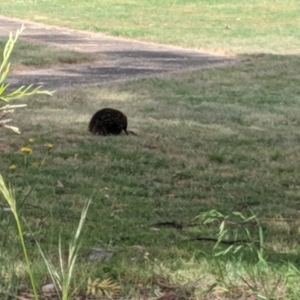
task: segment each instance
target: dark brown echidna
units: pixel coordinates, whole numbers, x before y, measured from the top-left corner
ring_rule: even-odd
[[[89,131],[94,134],[103,135],[117,135],[121,133],[123,129],[127,135],[128,134],[127,129],[127,118],[122,112],[115,109],[109,108],[105,108],[96,112],[91,119],[89,125]]]

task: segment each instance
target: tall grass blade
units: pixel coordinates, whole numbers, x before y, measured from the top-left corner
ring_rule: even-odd
[[[86,217],[92,198],[90,198],[85,204],[84,208],[83,208],[78,226],[73,238],[69,244],[69,253],[67,261],[67,265],[65,265],[63,253],[62,248],[61,237],[59,237],[58,253],[59,257],[59,270],[56,269],[49,259],[45,255],[39,244],[37,243],[40,252],[44,260],[54,285],[57,291],[58,295],[63,295],[59,298],[63,300],[68,300],[69,298],[71,281],[73,276],[79,249],[80,249],[80,244],[79,239]]]
[[[14,216],[16,223],[18,231],[20,241],[22,246],[23,252],[26,262],[29,275],[35,299],[37,300],[38,298],[37,290],[36,289],[36,285],[31,268],[31,263],[30,263],[24,239],[23,232],[22,228],[17,209],[16,201],[12,192],[10,189],[8,189],[1,174],[0,175],[0,191],[11,210]]]

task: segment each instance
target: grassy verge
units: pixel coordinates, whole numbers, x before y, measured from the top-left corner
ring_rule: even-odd
[[[30,107],[20,110],[15,117],[22,121],[20,128],[24,133],[21,137],[3,132],[0,144],[2,173],[13,186],[23,215],[42,246],[55,258],[59,231],[66,247],[79,218],[85,199],[95,193],[83,232],[84,240],[80,261],[74,276],[74,285],[84,282],[83,291],[88,278],[112,278],[121,283],[125,295],[141,293],[152,295],[161,281],[172,286],[176,293],[196,294],[223,293],[232,300],[242,291],[282,299],[294,299],[299,296],[294,286],[297,275],[299,246],[298,218],[299,210],[299,115],[299,61],[297,56],[260,55],[245,63],[227,68],[205,69],[162,79],[139,80],[108,87],[70,90],[55,94],[51,100],[42,97],[32,98]],[[255,258],[250,254],[231,256],[215,260],[210,255],[213,243],[196,240],[200,237],[211,237],[214,233],[209,228],[193,226],[195,217],[204,210],[217,209],[223,212],[238,211],[246,215],[251,214],[247,206],[257,215],[263,227],[268,265],[253,265]],[[87,123],[97,108],[111,106],[122,110],[129,117],[129,127],[139,136],[95,137],[87,133]],[[11,277],[27,282],[22,270],[14,228],[10,226],[10,215],[2,210],[1,215],[2,227],[0,237],[4,252],[12,258],[6,262]],[[93,247],[112,251],[115,255],[107,262],[87,261]],[[37,258],[32,264],[41,285],[47,282],[42,260]],[[30,146],[34,153],[26,155],[26,167],[20,147]],[[257,229],[254,224],[249,230],[256,238]],[[38,251],[34,243],[30,248],[31,256]],[[54,149],[48,149],[46,143],[54,143]],[[33,241],[28,230],[27,242]],[[18,167],[14,170],[8,170],[12,164]],[[174,221],[182,226],[175,228]]]
[[[59,92],[50,100],[40,96],[30,100],[30,107],[20,110],[15,116],[21,123],[22,137],[4,131],[0,138],[1,172],[13,187],[20,213],[30,228],[24,234],[38,287],[51,282],[46,267],[35,243],[35,237],[53,263],[69,259],[67,250],[58,257],[57,248],[60,231],[63,250],[67,249],[86,199],[94,195],[83,231],[83,245],[70,287],[78,294],[85,294],[88,284],[110,279],[122,286],[122,295],[129,297],[167,296],[173,293],[177,298],[220,299],[298,299],[299,257],[299,163],[299,42],[297,34],[299,8],[295,1],[200,1],[142,1],[138,2],[92,1],[85,3],[75,0],[54,2],[36,1],[36,5],[28,1],[0,4],[1,13],[82,29],[106,32],[112,34],[217,51],[240,53],[268,53],[261,55],[252,55],[246,63],[226,68],[209,69],[157,79],[140,80],[101,88],[88,88]],[[214,242],[203,240],[216,236],[219,226],[196,226],[194,218],[201,213],[215,208],[225,214],[236,211],[248,216],[256,214],[264,232],[264,261],[257,262],[257,254],[246,251],[236,255],[228,254],[218,258],[211,255]],[[12,217],[2,202],[0,213],[1,277],[0,296],[14,294],[17,287],[30,286]],[[95,137],[86,132],[89,119],[96,110],[106,106],[118,108],[128,116],[130,129],[136,132],[138,136]],[[259,239],[257,224],[249,224],[250,235],[255,239]],[[97,247],[104,261],[90,260],[90,255],[97,256]],[[30,147],[34,152],[26,155],[19,150],[23,147]],[[220,244],[223,251],[229,245]]]
[[[25,18],[45,23],[98,32],[103,32],[113,35],[196,48],[218,52],[241,53],[255,53],[259,52],[276,53],[299,53],[300,44],[299,39],[299,32],[295,29],[300,27],[299,19],[300,9],[297,0],[283,1],[268,0],[264,1],[254,0],[222,0],[218,1],[204,0],[182,0],[178,1],[170,0],[161,1],[153,0],[128,1],[100,0],[83,1],[79,0],[70,1],[66,0],[39,1],[35,4],[28,0],[22,1],[5,1],[0,4],[0,13],[10,16]]]
[[[59,64],[67,64],[86,63],[94,61],[95,59],[92,55],[80,53],[73,51],[64,50],[56,48],[49,46],[34,44],[22,41],[18,41],[15,47],[11,57],[12,67],[14,69],[22,67],[42,67],[54,65]],[[0,38],[0,53],[2,53],[7,39]]]

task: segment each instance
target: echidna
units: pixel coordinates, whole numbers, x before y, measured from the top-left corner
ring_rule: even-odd
[[[115,109],[109,108],[105,108],[96,112],[91,119],[89,125],[89,131],[94,134],[103,135],[117,135],[121,133],[123,129],[127,135],[128,134],[127,129],[127,117],[120,111]]]

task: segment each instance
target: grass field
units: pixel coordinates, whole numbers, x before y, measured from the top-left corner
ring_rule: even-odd
[[[23,17],[76,28],[101,31],[112,34],[236,54],[251,53],[246,62],[234,66],[201,70],[153,79],[145,79],[102,87],[83,88],[57,92],[52,98],[39,96],[28,100],[28,107],[14,114],[14,123],[20,125],[22,136],[1,130],[0,147],[1,172],[13,188],[20,207],[20,213],[28,225],[25,234],[39,287],[50,282],[44,263],[33,240],[33,235],[56,263],[59,232],[66,249],[79,220],[81,210],[86,199],[92,197],[92,203],[83,232],[83,243],[71,286],[78,287],[80,293],[85,294],[88,278],[110,278],[122,287],[122,295],[127,299],[166,296],[173,293],[180,299],[299,299],[299,232],[300,160],[299,151],[300,136],[299,39],[296,32],[299,8],[295,1],[209,1],[201,1],[201,8],[193,1],[139,1],[126,1],[114,6],[112,1],[98,2],[99,10],[91,10],[95,2],[84,3],[72,1],[82,9],[78,16],[70,9],[62,10],[63,1],[53,4],[37,1],[37,5],[24,3],[0,4],[1,12],[19,17],[25,4],[30,8],[23,12]],[[214,243],[200,238],[216,238],[219,224],[204,225],[194,220],[198,215],[213,208],[234,219],[231,212],[236,211],[248,217],[255,214],[263,231],[264,241],[263,261],[257,257],[258,249],[251,253],[249,247],[237,253],[212,257]],[[0,212],[1,263],[2,275],[1,291],[13,294],[19,286],[30,287],[11,216],[4,210]],[[87,131],[88,118],[100,107],[113,106],[128,115],[130,129],[138,135],[107,137],[91,136]],[[94,247],[112,251],[114,256],[106,262],[87,260]],[[217,31],[217,24],[234,26],[228,21],[240,18],[244,25],[243,29]],[[253,240],[259,240],[257,222],[245,223]],[[171,28],[163,30],[165,24],[177,24],[178,35],[171,34]],[[33,154],[25,155],[19,150],[25,146],[33,148]],[[225,236],[226,240],[233,240],[236,226]],[[140,28],[145,18],[156,26]],[[202,29],[193,32],[184,27],[188,24]],[[228,249],[229,245],[221,243],[219,250]],[[53,143],[54,149],[47,149],[47,143]],[[119,8],[120,14],[110,18]],[[16,170],[10,170],[10,165],[16,165]],[[103,17],[96,21],[101,11]],[[128,25],[134,23],[135,31]],[[198,16],[205,14],[205,21]]]
[[[266,282],[275,280],[273,267],[282,276],[279,270],[286,265],[276,261],[291,261],[298,267],[297,254],[299,250],[298,237],[299,183],[299,114],[298,57],[279,58],[275,56],[262,56],[243,65],[225,68],[203,70],[164,79],[141,80],[104,88],[88,88],[57,93],[53,98],[36,98],[29,101],[29,107],[19,111],[15,118],[20,123],[23,133],[20,137],[4,131],[2,146],[1,165],[5,176],[13,187],[22,207],[22,214],[30,225],[36,236],[54,256],[59,231],[67,242],[78,220],[85,199],[94,193],[92,206],[84,232],[84,240],[82,258],[83,262],[93,246],[117,251],[116,258],[105,264],[98,263],[82,267],[76,278],[78,283],[86,277],[82,274],[103,278],[108,276],[122,282],[127,293],[131,284],[139,282],[144,289],[159,275],[165,274],[163,269],[159,271],[159,265],[163,264],[170,274],[165,277],[171,280],[171,270],[182,270],[184,279],[193,282],[201,279],[203,268],[210,274],[214,274],[215,265],[209,255],[212,244],[193,240],[198,237],[213,237],[217,231],[203,228],[190,227],[197,215],[207,210],[216,209],[226,214],[235,210],[251,216],[247,206],[261,219],[264,230],[266,249],[271,264],[269,274],[264,274]],[[137,132],[138,136],[96,137],[90,136],[86,129],[89,118],[94,111],[104,106],[112,106],[120,109],[128,115],[130,129]],[[15,236],[7,233],[5,226],[1,237],[17,249]],[[160,227],[156,223],[175,222],[183,225],[183,229]],[[22,146],[32,147],[33,153],[28,155],[25,168],[24,155],[19,151]],[[43,263],[38,260],[34,263],[42,282],[45,270],[39,266]],[[228,256],[222,263],[228,264],[227,259],[233,264],[241,258]],[[249,268],[254,259],[251,255],[243,264],[243,268]],[[257,228],[253,223],[250,227],[253,238],[257,240]],[[2,213],[2,224],[9,222],[9,216]],[[54,150],[47,150],[45,143],[54,143]],[[136,245],[144,247],[141,254],[135,249]],[[181,279],[174,277],[173,284],[181,284]],[[18,165],[15,171],[8,170],[12,164]],[[277,74],[284,74],[279,84]],[[215,273],[206,284],[217,278]],[[150,253],[146,260],[143,256],[145,252]],[[40,165],[48,151],[45,161]],[[193,264],[187,263],[193,258]],[[30,196],[25,199],[30,190]]]
[[[0,6],[1,13],[10,16],[30,19],[39,22],[98,32],[103,32],[113,35],[164,43],[172,44],[224,53],[258,53],[262,52],[273,53],[298,53],[300,48],[299,33],[297,29],[300,25],[300,8],[297,0],[281,1],[268,0],[264,1],[254,0],[222,0],[218,1],[204,0],[146,0],[136,1],[92,0],[88,1],[74,0],[40,0],[34,1],[24,0],[22,1],[1,1]]]

